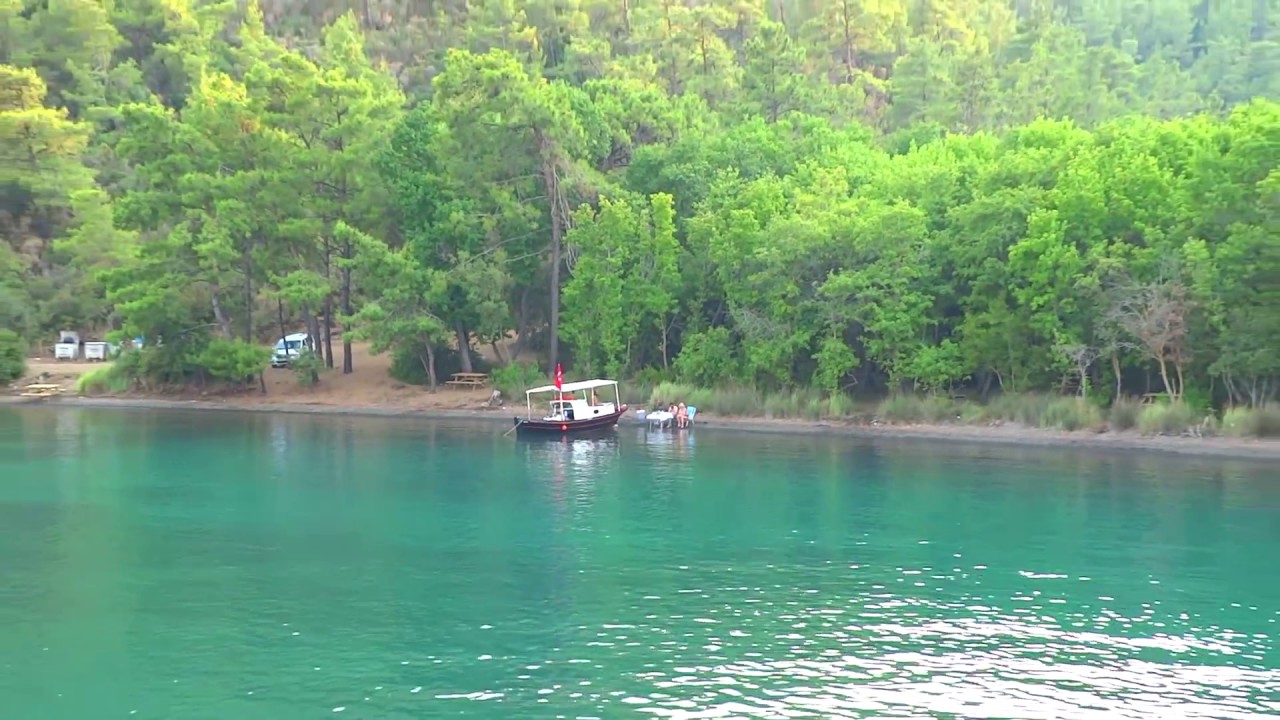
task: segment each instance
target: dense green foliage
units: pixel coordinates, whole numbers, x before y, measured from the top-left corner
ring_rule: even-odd
[[[7,384],[21,377],[25,370],[25,349],[23,341],[14,331],[0,328],[0,385]]]
[[[325,365],[352,370],[351,341],[397,352],[397,367],[434,386],[451,351],[463,371],[476,366],[473,348],[516,338],[507,355],[534,350],[549,368],[562,359],[580,375],[605,373],[728,388],[781,406],[837,408],[849,394],[1048,392],[1101,397],[1160,392],[1199,408],[1212,402],[1264,406],[1280,384],[1280,73],[1280,7],[1275,0],[1094,2],[981,0],[775,2],[547,0],[452,0],[427,4],[192,0],[0,0],[0,323],[36,340],[64,326],[159,341],[130,361],[149,382],[244,381],[267,361],[252,349],[302,325],[321,338]],[[1061,427],[1096,425],[1102,414],[1074,400],[1045,409]]]

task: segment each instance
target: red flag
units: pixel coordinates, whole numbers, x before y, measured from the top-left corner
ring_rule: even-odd
[[[554,386],[558,392],[562,389],[563,379],[563,374],[562,369],[560,364],[558,363],[556,367],[554,382]]]

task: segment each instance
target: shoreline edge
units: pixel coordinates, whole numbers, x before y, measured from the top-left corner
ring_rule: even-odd
[[[839,436],[887,440],[923,440],[956,443],[1158,452],[1191,456],[1280,461],[1280,441],[1216,437],[1207,438],[1140,435],[1136,433],[1092,432],[1072,432],[1004,425],[1000,426],[861,424],[833,421],[777,420],[750,417],[716,418],[698,419],[696,427],[717,430],[778,434]],[[203,400],[168,400],[156,398],[96,398],[77,396],[35,402],[10,396],[0,398],[0,407],[55,407],[215,411],[361,417],[398,417],[425,420],[477,420],[508,423],[511,416],[501,411],[433,408],[423,409],[388,406],[351,406],[291,403],[232,403]],[[635,426],[641,424],[633,418],[623,425]]]

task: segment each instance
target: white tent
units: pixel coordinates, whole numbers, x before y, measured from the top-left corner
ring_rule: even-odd
[[[559,392],[570,393],[605,387],[615,386],[617,381],[601,379],[594,379],[576,382],[562,383],[562,388],[559,388]],[[534,388],[526,391],[527,395],[556,392],[557,388],[553,385]]]

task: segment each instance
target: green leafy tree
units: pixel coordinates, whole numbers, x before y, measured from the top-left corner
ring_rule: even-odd
[[[12,330],[5,328],[0,328],[0,384],[8,384],[20,378],[25,374],[26,362],[26,348],[19,335]]]
[[[438,384],[436,369],[436,347],[449,336],[448,324],[433,311],[433,305],[442,299],[448,287],[442,272],[420,265],[408,252],[390,250],[385,244],[340,221],[335,228],[336,237],[355,248],[354,257],[349,261],[375,289],[368,301],[352,318],[352,335],[370,342],[375,353],[400,350],[409,354],[420,362],[428,378],[429,387],[434,391]]]
[[[531,183],[541,193],[542,217],[525,214],[535,231],[547,233],[549,244],[549,366],[554,367],[558,359],[561,278],[564,233],[570,220],[571,195],[574,182],[581,182],[579,160],[585,153],[586,136],[580,119],[574,111],[574,90],[566,85],[530,77],[513,55],[494,50],[482,56],[457,50],[449,54],[449,69],[437,79],[431,106],[448,129],[450,174],[481,194],[481,213],[493,207],[510,208],[523,214],[527,203],[521,198]]]
[[[670,318],[676,304],[678,244],[676,240],[671,196],[661,194],[650,197],[646,205],[626,199],[602,200],[598,211],[586,206],[579,211],[567,240],[573,257],[571,277],[564,290],[564,301],[568,312],[564,332],[578,353],[580,362],[588,372],[603,371],[615,377],[634,368],[647,340],[656,339],[666,368]]]

